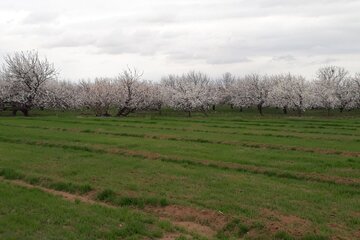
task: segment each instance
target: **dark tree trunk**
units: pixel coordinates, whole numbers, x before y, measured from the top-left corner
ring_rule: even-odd
[[[243,112],[243,107],[240,107],[239,110],[241,112]]]
[[[115,115],[119,117],[123,116],[126,116],[132,111],[126,107],[119,109],[117,115]]]
[[[12,115],[15,116],[17,115],[17,110],[15,109],[13,110],[12,111]]]
[[[213,111],[217,110],[216,109],[216,105],[213,105],[212,108]]]
[[[158,112],[161,117],[162,114],[162,104],[158,104]]]
[[[230,104],[231,109],[235,108],[234,107],[234,105],[232,104]]]
[[[208,116],[206,109],[204,109],[202,110],[205,116]]]
[[[29,113],[28,109],[23,109],[20,111],[24,114],[23,115],[27,117],[28,115],[29,117]]]
[[[284,106],[283,109],[283,113],[285,114],[289,113],[288,112],[287,106]]]
[[[120,110],[118,114],[117,115],[117,116],[121,116],[125,117],[129,115],[131,113],[135,111],[137,109],[133,109],[126,107],[124,109],[123,108],[121,112]]]
[[[188,111],[188,117],[191,117],[191,111]]]
[[[303,112],[301,108],[297,108],[297,112],[299,117],[303,116],[302,115],[302,111]]]
[[[118,117],[120,117],[122,114],[123,109],[119,109],[116,115]]]
[[[340,107],[339,111],[340,109],[340,113],[343,113],[344,109],[344,107]]]
[[[263,102],[260,102],[257,106],[259,112],[262,117],[263,115]]]

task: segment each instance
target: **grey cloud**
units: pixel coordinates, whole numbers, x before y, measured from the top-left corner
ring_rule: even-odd
[[[327,58],[320,60],[312,61],[308,64],[312,65],[314,64],[319,65],[325,65],[340,61],[340,59],[334,58]]]
[[[292,62],[296,61],[296,58],[294,56],[290,55],[283,55],[281,56],[276,56],[272,58],[272,61],[282,61],[286,62],[290,63],[288,62]]]
[[[64,37],[59,37],[59,40],[57,37],[55,40],[48,43],[44,44],[44,46],[49,48],[68,47],[72,47],[70,48],[77,47],[82,47],[92,45],[96,42],[94,36],[85,34],[86,35],[79,35],[73,34],[75,35]]]
[[[210,64],[231,64],[238,63],[251,62],[251,60],[249,58],[235,55],[229,56],[223,56],[220,55],[216,56],[212,56],[209,58],[208,58],[206,62]]]
[[[177,20],[176,14],[172,13],[159,13],[157,14],[152,14],[145,16],[140,17],[138,20],[140,22],[144,23],[160,24],[164,24],[175,23]]]
[[[151,56],[155,59],[164,59],[166,64],[179,66],[208,66],[209,70],[227,66],[231,67],[249,65],[263,64],[272,68],[277,66],[281,68],[305,66],[314,61],[318,64],[334,61],[339,63],[348,56],[360,56],[360,20],[360,0],[306,0],[302,1],[294,0],[184,0],[180,1],[156,0],[151,1],[133,0],[125,4],[121,1],[115,0],[104,1],[100,0],[56,1],[34,0],[0,0],[0,44],[1,48],[11,50],[20,48],[37,49],[62,57],[64,51],[75,51],[89,57],[100,58],[105,60],[120,59],[123,53],[142,60],[142,56]],[[145,67],[154,66],[155,62],[149,62]],[[159,68],[165,62],[158,60]]]
[[[55,22],[59,15],[55,12],[33,12],[29,14],[23,21],[24,24],[49,24]]]
[[[100,53],[116,54],[133,53],[143,55],[152,55],[157,53],[161,51],[167,44],[168,40],[161,37],[161,34],[157,31],[146,30],[142,30],[122,31],[114,31],[109,34],[102,37],[94,44],[98,48]]]

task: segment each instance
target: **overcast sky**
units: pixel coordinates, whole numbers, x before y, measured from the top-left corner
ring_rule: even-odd
[[[0,0],[0,57],[14,51],[35,49],[55,64],[62,78],[74,80],[99,76],[114,76],[127,66],[134,67],[144,71],[144,78],[157,81],[161,76],[173,73],[181,73],[192,69],[203,71],[214,77],[220,76],[223,72],[230,72],[241,75],[254,72],[267,73],[291,72],[304,75],[311,78],[319,67],[326,65],[342,65],[352,72],[360,72],[360,0],[194,0],[63,0],[59,1],[43,0]]]

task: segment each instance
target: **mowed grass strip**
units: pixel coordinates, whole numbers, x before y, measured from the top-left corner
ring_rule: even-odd
[[[184,138],[176,129],[187,128],[186,138],[213,141],[215,137],[223,141],[237,141],[235,131],[231,134],[226,135],[214,128],[202,125],[214,124],[211,119],[196,119],[190,122],[165,119],[143,119],[131,118],[123,120],[111,119],[94,119],[66,117],[41,121],[37,118],[27,119],[4,120],[1,128],[0,159],[1,166],[39,177],[46,177],[60,183],[72,183],[75,187],[88,184],[96,189],[109,189],[111,193],[126,193],[127,199],[113,198],[113,194],[105,194],[107,201],[122,203],[129,202],[135,205],[142,202],[133,196],[159,199],[163,197],[174,203],[220,211],[236,220],[218,233],[218,238],[231,237],[249,237],[252,232],[271,238],[284,236],[298,238],[302,238],[317,230],[312,236],[324,237],[344,236],[350,239],[356,235],[359,223],[356,219],[360,211],[358,186],[359,172],[359,159],[355,156],[348,157],[337,154],[310,153],[285,149],[271,149],[198,141],[173,140],[165,138],[154,139],[150,137],[163,135]],[[257,144],[281,138],[285,145],[289,144],[287,138],[271,136],[255,139]],[[347,141],[335,143],[342,149],[348,149],[344,145],[356,142],[356,137],[344,135]],[[297,233],[293,224],[281,222],[286,220],[304,224],[307,228]],[[202,130],[209,129],[216,132],[191,132],[190,128],[197,128],[198,124]],[[279,132],[286,124],[281,123],[263,127],[277,128]],[[109,123],[115,125],[120,124],[132,124],[131,131],[124,126],[104,126]],[[170,129],[162,129],[151,132],[146,126],[157,126]],[[136,129],[137,124],[140,130],[133,131],[134,136],[124,136],[111,134],[127,134]],[[334,129],[340,133],[349,133],[346,127]],[[257,125],[248,124],[252,132],[256,132]],[[336,182],[335,179],[351,179],[352,182]],[[270,227],[279,224],[281,232]],[[226,126],[237,125],[226,120]],[[214,120],[217,125],[221,125],[222,120]],[[325,179],[310,179],[315,176]],[[28,123],[34,128],[26,128]],[[36,128],[37,124],[45,129]],[[8,124],[20,126],[6,126]]]
[[[69,149],[83,151],[98,153],[120,154],[125,156],[140,157],[144,159],[155,160],[179,164],[183,164],[215,168],[225,170],[231,170],[241,172],[246,172],[256,174],[261,174],[272,177],[284,178],[313,181],[360,187],[360,179],[344,177],[337,177],[318,174],[294,173],[268,168],[237,164],[224,163],[208,160],[191,160],[163,155],[152,152],[130,150],[122,148],[109,147],[105,145],[82,145],[78,144],[74,145],[68,144],[43,141],[36,141],[17,139],[12,139],[0,138],[0,141],[11,143],[17,143],[47,147],[56,148],[62,148],[65,150]]]
[[[149,134],[137,131],[106,131],[98,129],[96,130],[86,129],[64,128],[39,127],[35,126],[30,126],[12,125],[8,124],[3,126],[22,128],[36,129],[57,131],[66,132],[73,132],[119,136],[140,138],[161,139],[173,141],[177,141],[201,143],[219,144],[239,146],[253,148],[258,148],[273,149],[289,151],[295,151],[316,153],[325,154],[330,154],[360,157],[360,151],[348,151],[334,150],[330,148],[339,143],[332,143],[333,140],[328,141],[328,145],[322,138],[305,138],[309,141],[314,140],[322,140],[321,146],[327,146],[327,148],[323,148],[294,146],[298,143],[293,141],[292,146],[276,144],[269,144],[267,138],[272,138],[272,142],[277,143],[284,143],[276,138],[299,139],[296,137],[284,135],[266,134],[243,133],[239,133],[239,135],[256,137],[262,137],[262,139],[265,143],[253,142],[257,139],[251,138],[246,140],[248,141],[239,140],[235,137],[231,137],[232,141],[225,140],[224,136],[219,137],[216,135],[208,136],[204,136],[196,138],[190,138],[185,136],[183,137],[179,137],[175,134],[171,132],[170,135],[165,135],[160,133],[153,132]],[[358,139],[348,141],[347,148],[353,149],[357,149],[359,139]],[[308,145],[314,145],[311,141]]]
[[[303,135],[299,136],[293,135],[289,135],[289,129],[280,127],[275,129],[276,133],[265,133],[262,129],[252,128],[251,132],[247,131],[232,131],[230,135],[222,131],[219,132],[201,129],[202,126],[189,126],[186,128],[177,128],[160,126],[162,122],[159,120],[159,124],[147,124],[121,125],[111,124],[109,127],[106,118],[103,123],[96,121],[91,121],[92,128],[85,128],[81,122],[71,121],[53,120],[45,121],[41,119],[39,124],[35,125],[20,125],[25,122],[23,121],[18,124],[10,123],[1,123],[6,126],[50,129],[62,131],[70,130],[86,131],[90,132],[97,131],[104,134],[126,135],[135,137],[152,136],[167,136],[171,139],[181,141],[199,141],[221,144],[230,144],[247,145],[247,144],[267,146],[270,148],[280,148],[280,146],[301,150],[311,151],[312,148],[318,148],[324,152],[328,151],[330,154],[343,152],[346,154],[353,152],[352,154],[358,154],[358,145],[360,138],[354,137],[348,138],[344,136],[335,138],[333,137],[329,139],[324,137]],[[339,144],[338,140],[346,141],[348,144]],[[64,127],[60,129],[55,125],[61,123]],[[354,134],[358,131],[350,131]],[[87,119],[84,124],[88,124]],[[335,147],[337,151],[332,151]]]
[[[352,141],[360,141],[359,137],[348,136],[346,135],[341,137],[339,132],[336,136],[321,136],[316,132],[313,134],[309,133],[305,133],[293,131],[289,133],[287,130],[281,129],[248,129],[240,131],[219,131],[207,129],[191,128],[187,127],[171,127],[153,126],[133,124],[119,124],[111,126],[106,124],[101,126],[101,130],[114,131],[114,126],[117,129],[145,129],[142,131],[151,132],[166,131],[173,134],[178,134],[182,132],[188,132],[207,133],[218,134],[222,136],[234,137],[230,135],[234,135],[261,136],[268,137],[297,139],[312,140],[339,141],[339,140],[351,142]],[[1,125],[6,126],[20,127],[24,128],[47,129],[55,129],[61,131],[66,131],[70,129],[78,129],[82,131],[89,130],[89,128],[85,128],[84,124],[80,125],[64,121],[63,126],[68,128],[59,128],[53,127],[55,123],[47,121],[40,126],[31,122],[25,122],[20,124],[6,123],[0,123]],[[335,133],[329,133],[332,135],[336,135]],[[98,124],[93,124],[98,126]],[[275,131],[277,133],[272,133]]]
[[[235,145],[214,144],[201,141],[197,142],[177,141],[165,139],[154,139],[151,137],[140,137],[128,136],[133,134],[125,134],[121,136],[110,134],[98,134],[93,132],[93,130],[78,130],[78,129],[62,131],[47,129],[22,129],[22,131],[14,131],[14,127],[8,128],[0,128],[2,131],[2,135],[8,139],[19,139],[33,141],[37,139],[44,141],[78,144],[82,143],[96,145],[100,144],[106,145],[110,148],[118,148],[136,151],[146,151],[152,153],[170,156],[175,156],[178,158],[188,160],[206,160],[243,164],[259,167],[274,168],[285,171],[335,176],[350,178],[355,178],[360,177],[360,164],[356,157],[341,156],[337,154],[323,154],[316,152],[303,152],[281,149],[275,149],[261,148],[261,146],[244,147]],[[141,144],[139,144],[139,138],[141,138]]]
[[[90,184],[75,184],[71,182],[57,182],[49,178],[45,177],[37,177],[25,174],[10,168],[0,168],[0,176],[6,180],[11,180],[18,181],[29,184],[32,186],[38,186],[44,189],[50,189],[61,192],[79,195],[79,196],[86,195],[90,193],[89,199],[94,200],[98,200],[110,203],[115,206],[134,206],[143,208],[146,206],[166,206],[170,203],[164,198],[156,198],[152,197],[148,198],[132,196],[124,196],[124,193],[120,194],[115,193],[114,191],[109,189],[101,190],[97,189],[96,191]]]
[[[308,125],[303,126],[301,121],[295,121],[296,124],[290,125],[291,121],[289,120],[283,124],[271,124],[271,120],[267,123],[262,123],[258,120],[252,120],[253,124],[247,125],[243,119],[239,119],[231,121],[231,125],[227,125],[225,121],[219,122],[212,119],[199,121],[194,121],[187,119],[178,119],[160,118],[140,120],[132,118],[127,118],[126,121],[119,119],[105,119],[83,118],[79,118],[80,121],[71,119],[45,117],[43,118],[26,118],[24,119],[20,118],[16,120],[25,123],[30,123],[27,120],[42,122],[44,124],[62,124],[64,127],[68,124],[84,126],[98,126],[115,128],[120,127],[133,127],[135,126],[156,129],[163,129],[167,130],[176,129],[195,130],[217,132],[233,131],[232,128],[236,131],[248,130],[273,131],[279,131],[284,130],[289,133],[313,133],[321,136],[322,134],[331,135],[360,136],[359,126],[355,126],[348,129],[343,127],[334,128],[333,124],[323,121],[316,131],[308,129],[317,127],[307,126]],[[342,121],[339,125],[342,126],[350,124],[350,120],[346,121]]]
[[[163,227],[165,224],[159,222],[156,218],[124,208],[108,208],[96,205],[91,205],[77,201],[73,202],[69,202],[36,189],[30,189],[16,186],[6,183],[0,181],[0,239],[54,239],[97,239],[130,239],[161,238],[166,232]]]
[[[356,199],[356,190],[351,188],[312,184],[300,184],[288,179],[280,181],[269,178],[265,179],[246,174],[245,176],[215,169],[203,169],[196,166],[186,164],[177,166],[154,162],[142,161],[137,158],[132,159],[96,154],[94,156],[69,149],[60,158],[56,159],[61,150],[50,148],[47,152],[43,148],[37,155],[27,159],[28,167],[24,166],[24,161],[18,160],[18,168],[28,169],[38,174],[52,176],[59,180],[64,179],[78,184],[85,183],[91,180],[92,185],[114,189],[121,192],[125,192],[162,197],[167,196],[171,201],[180,203],[185,205],[191,203],[197,206],[220,210],[230,215],[241,216],[246,219],[257,219],[258,222],[249,222],[248,226],[258,226],[266,223],[271,225],[271,221],[262,218],[262,209],[270,208],[281,209],[282,214],[293,214],[312,221],[315,226],[324,228],[321,232],[331,232],[326,223],[330,220],[336,222],[340,219],[346,219],[351,227],[355,218],[346,218],[350,209],[357,210]],[[17,154],[30,156],[35,154],[33,147],[26,151],[15,148]],[[333,211],[327,212],[335,206],[340,207],[336,210],[336,218]],[[337,199],[338,203],[328,202],[328,198]],[[15,167],[13,159],[8,160]],[[194,185],[203,187],[194,189]],[[49,159],[48,156],[54,156],[54,159]],[[293,226],[288,228],[294,230]],[[297,208],[301,205],[301,209]]]
[[[258,129],[262,130],[269,129],[277,129],[282,128],[288,131],[303,131],[312,131],[308,129],[317,129],[316,133],[344,134],[346,135],[350,134],[359,135],[359,133],[356,133],[360,126],[356,120],[348,119],[336,123],[336,120],[327,120],[317,121],[313,118],[309,119],[271,119],[261,120],[254,118],[250,120],[246,120],[239,118],[228,118],[233,120],[220,119],[211,117],[205,120],[197,120],[182,118],[170,118],[166,117],[162,118],[157,117],[145,118],[127,118],[126,120],[109,118],[105,119],[86,117],[71,118],[53,117],[47,117],[46,116],[39,118],[19,118],[15,121],[28,122],[33,122],[35,119],[40,122],[44,123],[56,123],[64,125],[69,124],[76,124],[84,126],[106,126],[115,127],[123,125],[132,125],[152,127],[160,127],[185,128],[193,126],[206,130],[218,131],[217,127],[227,130],[227,128],[250,129]],[[316,121],[317,125],[313,126]],[[7,121],[5,117],[3,121]]]

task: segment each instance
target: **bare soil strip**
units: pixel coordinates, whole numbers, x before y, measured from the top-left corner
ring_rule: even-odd
[[[201,235],[209,237],[213,236],[224,227],[228,223],[230,219],[222,213],[209,210],[201,210],[190,207],[174,205],[170,205],[165,207],[149,207],[145,210],[166,219],[169,219],[177,225],[181,226],[185,228],[201,234]]]

